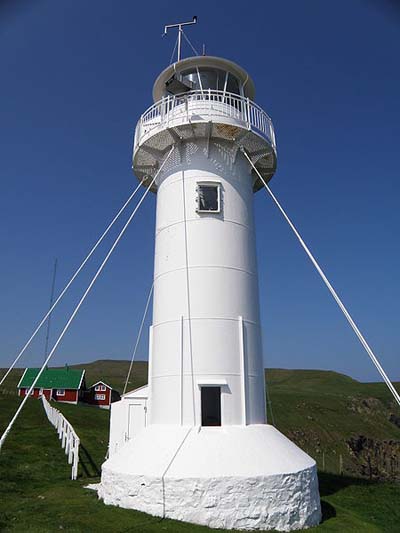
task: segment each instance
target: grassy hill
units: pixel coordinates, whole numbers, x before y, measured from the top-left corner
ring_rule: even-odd
[[[396,423],[399,413],[392,404],[390,395],[382,384],[363,384],[337,373],[321,371],[272,369],[266,372],[270,401],[268,415],[278,428],[297,442],[316,459],[320,468],[319,476],[324,516],[324,521],[314,531],[351,532],[397,532],[400,521],[400,511],[397,503],[400,497],[400,483],[377,482],[374,478],[395,479],[397,474],[389,471],[390,456],[400,457],[393,449],[400,441],[400,429]],[[69,481],[70,470],[55,431],[46,419],[40,401],[30,400],[16,424],[0,455],[0,531],[52,532],[62,529],[73,532],[104,530],[115,532],[207,532],[207,528],[151,517],[144,514],[106,506],[97,500],[96,494],[83,488],[87,483],[97,481],[107,448],[109,412],[83,405],[75,406],[59,404],[60,409],[72,423],[81,438],[79,479],[75,482]],[[125,361],[100,361],[76,366],[86,368],[88,384],[103,379],[121,391],[129,364]],[[2,431],[18,405],[19,400],[15,394],[15,386],[22,372],[17,369],[10,377],[5,394],[0,394],[0,431]],[[147,363],[138,361],[134,366],[130,389],[145,384],[147,378]],[[368,468],[368,456],[378,462],[379,469],[370,475]],[[357,454],[352,450],[348,443],[352,439],[358,439]],[[344,475],[339,477],[340,456],[342,454]],[[321,472],[323,465],[323,455],[325,455],[325,472]],[[367,440],[358,442],[361,435]]]
[[[268,411],[270,423],[273,420],[277,428],[293,440],[316,460],[319,467],[338,474],[341,468],[346,474],[375,478],[400,479],[400,409],[394,402],[391,395],[383,383],[361,383],[344,375],[327,371],[274,369],[266,372],[270,403]]]
[[[361,383],[345,375],[330,371],[306,370],[269,369],[265,371],[268,392],[268,418],[277,428],[294,441],[315,459],[320,469],[333,473],[343,473],[353,476],[394,480],[400,480],[400,413],[384,383]],[[101,379],[122,392],[129,366],[129,361],[102,360],[89,363],[76,365],[71,368],[86,368],[86,380],[89,385]],[[139,361],[134,363],[128,389],[139,387],[147,382],[147,362]],[[16,369],[10,375],[5,385],[8,392],[15,393],[17,384],[22,373],[22,369]]]

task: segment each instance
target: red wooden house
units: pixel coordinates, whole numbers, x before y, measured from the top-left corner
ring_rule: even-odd
[[[102,408],[106,409],[110,409],[111,402],[120,401],[120,396],[119,392],[114,389],[103,381],[98,381],[86,390],[83,395],[83,401],[89,404]]]
[[[35,398],[39,398],[43,395],[49,400],[55,400],[60,402],[77,404],[82,397],[84,389],[86,388],[85,381],[85,370],[72,369],[67,366],[64,368],[46,368],[41,375],[32,392],[31,396]],[[19,396],[24,398],[39,372],[38,368],[27,368],[17,386]]]

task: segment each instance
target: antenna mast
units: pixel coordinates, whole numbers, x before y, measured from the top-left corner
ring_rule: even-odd
[[[181,59],[181,55],[182,37],[183,30],[182,27],[188,25],[196,24],[197,22],[197,16],[193,16],[193,17],[192,21],[178,23],[174,24],[166,25],[164,29],[164,37],[167,33],[169,29],[174,28],[178,28],[178,38],[177,55],[177,59],[178,63]]]
[[[45,358],[47,357],[48,353],[48,347],[50,330],[51,318],[51,310],[53,305],[54,297],[55,284],[57,269],[57,265],[58,261],[56,257],[54,265],[51,289],[50,304],[50,308],[49,306],[50,311],[47,322],[47,327],[45,343]]]

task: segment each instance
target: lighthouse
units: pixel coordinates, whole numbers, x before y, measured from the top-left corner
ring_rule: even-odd
[[[274,175],[277,157],[273,125],[267,113],[255,103],[255,85],[245,70],[233,62],[219,57],[198,56],[182,59],[167,67],[156,79],[153,89],[154,104],[139,118],[135,133],[132,166],[137,177],[157,195],[152,322],[149,335],[149,373],[147,386],[127,393],[111,409],[109,459],[103,464],[99,495],[105,503],[138,510],[155,515],[218,528],[252,530],[275,529],[285,531],[313,526],[319,523],[321,515],[316,465],[313,460],[267,421],[255,236],[266,229],[254,226],[253,196],[263,185],[247,157],[267,183]]]

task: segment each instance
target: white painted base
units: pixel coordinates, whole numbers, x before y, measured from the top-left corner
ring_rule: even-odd
[[[208,526],[216,528],[258,530],[276,529],[284,532],[318,525],[321,517],[319,494],[315,462],[287,438],[270,425],[230,426],[214,428],[195,428],[153,425],[146,428],[133,440],[125,445],[102,466],[102,478],[98,493],[105,503],[138,510],[151,514]]]

